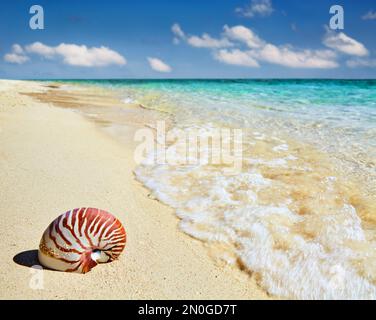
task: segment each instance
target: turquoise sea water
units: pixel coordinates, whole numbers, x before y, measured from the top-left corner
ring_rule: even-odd
[[[363,135],[369,139],[368,143],[375,143],[374,135],[376,118],[376,80],[85,80],[78,83],[99,85],[124,91],[124,96],[132,101],[143,101],[150,108],[160,109],[164,108],[185,119],[187,115],[200,119],[230,122],[234,125],[247,125],[253,122],[253,117],[261,117],[266,121],[274,122],[272,118],[277,118],[282,121],[287,121],[301,120],[307,126],[322,125],[345,130],[341,133],[356,135],[359,139]],[[145,94],[150,97],[149,101],[145,98]]]
[[[179,123],[215,122],[219,122],[231,125],[235,127],[250,127],[261,130],[282,131],[305,141],[313,143],[321,149],[332,153],[346,161],[344,154],[348,153],[350,162],[354,160],[352,156],[363,154],[365,158],[358,163],[364,170],[373,172],[376,155],[376,80],[84,80],[85,85],[89,83],[123,91],[125,102],[139,102],[148,108],[170,112]],[[371,166],[373,170],[367,170]]]
[[[145,108],[167,113],[172,119],[172,132],[191,132],[198,129],[205,136],[218,127],[239,128],[243,133],[242,171],[234,175],[225,175],[225,166],[215,165],[206,162],[193,165],[184,165],[173,163],[158,164],[151,161],[156,156],[153,152],[135,171],[136,177],[161,201],[174,208],[179,219],[181,231],[207,243],[218,262],[239,266],[247,272],[259,274],[259,284],[269,292],[282,297],[312,299],[349,299],[376,298],[376,80],[98,80],[77,83],[106,87],[121,96],[125,104],[139,104]],[[176,158],[184,157],[179,150],[179,142],[171,142],[167,147]]]

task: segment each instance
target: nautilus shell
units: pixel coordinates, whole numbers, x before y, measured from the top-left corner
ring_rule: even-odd
[[[126,240],[126,235],[125,230],[120,221],[111,214],[103,210],[92,208],[79,208],[67,212],[61,215],[54,220],[45,231],[40,242],[38,257],[41,264],[46,267],[56,270],[70,272],[84,273],[88,272],[99,263],[105,263],[110,262],[118,258],[125,246]]]

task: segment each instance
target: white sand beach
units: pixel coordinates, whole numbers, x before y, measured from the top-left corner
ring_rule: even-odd
[[[100,120],[92,121],[75,110],[82,102],[75,106],[68,104],[64,107],[64,97],[60,99],[60,105],[49,103],[46,91],[57,90],[64,96],[64,89],[46,87],[46,82],[0,80],[0,232],[0,248],[2,253],[0,283],[0,299],[213,299],[267,299],[271,297],[257,285],[256,278],[234,266],[221,265],[211,258],[204,244],[182,233],[178,228],[178,220],[171,209],[148,196],[149,192],[134,178],[133,133],[136,128],[142,126],[142,110],[137,117],[135,109],[128,112],[133,124],[123,127],[123,139],[118,140],[102,128]],[[125,226],[128,238],[126,248],[118,261],[97,266],[88,274],[76,274],[43,270],[43,288],[35,289],[31,284],[36,271],[29,267],[37,263],[36,254],[41,236],[48,224],[60,214],[72,209],[85,206],[96,207],[107,210],[117,216]],[[37,93],[43,97],[33,97],[20,93]],[[87,107],[91,106],[86,96]]]

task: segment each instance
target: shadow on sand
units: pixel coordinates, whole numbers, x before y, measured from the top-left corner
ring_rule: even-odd
[[[18,264],[23,266],[30,267],[35,266],[33,265],[38,265],[40,264],[38,258],[38,250],[28,250],[20,253],[19,253],[13,257],[13,261]]]

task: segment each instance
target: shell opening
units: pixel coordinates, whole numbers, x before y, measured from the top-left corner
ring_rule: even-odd
[[[96,249],[92,251],[91,255],[91,259],[97,262],[98,263],[104,263],[108,262],[109,258],[109,256],[104,253],[105,252],[98,249]]]

